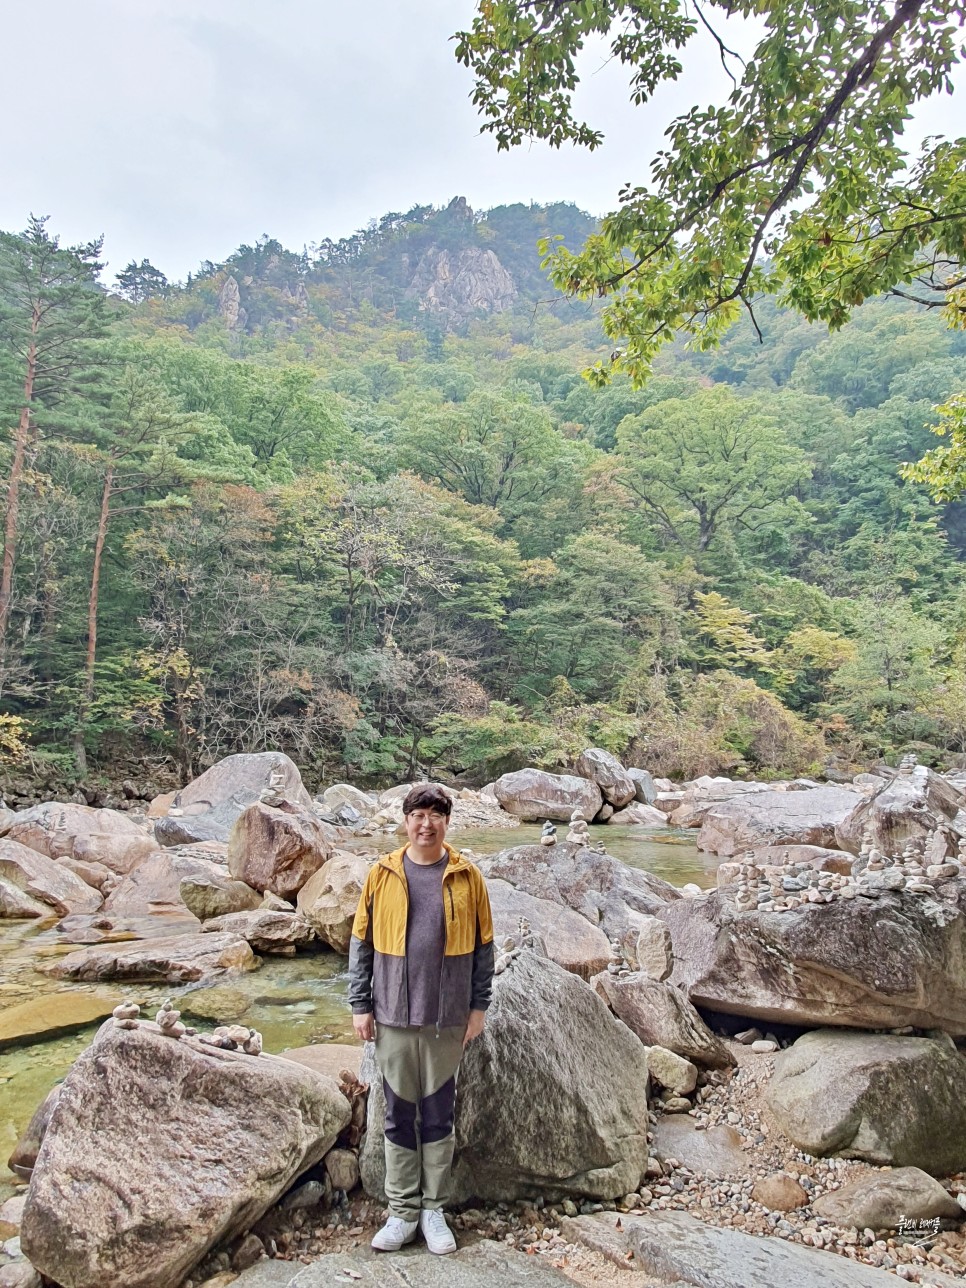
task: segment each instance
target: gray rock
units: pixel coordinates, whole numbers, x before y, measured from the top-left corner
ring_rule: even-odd
[[[966,1062],[950,1040],[825,1030],[807,1033],[776,1058],[774,1076],[766,1091],[766,1103],[781,1131],[801,1150],[817,1156],[835,1155],[900,1167],[918,1167],[933,1175],[949,1175],[966,1167],[966,1105],[961,1094]]]
[[[105,911],[112,913],[133,916],[163,912],[177,912],[184,915],[186,906],[181,895],[182,882],[193,881],[228,893],[234,885],[224,867],[216,862],[177,850],[157,850],[140,863],[133,871],[120,879],[105,902]]]
[[[58,915],[51,906],[33,897],[11,882],[0,878],[0,918],[13,920],[54,918]]]
[[[269,909],[257,909],[227,914],[207,921],[202,928],[204,933],[223,933],[242,937],[257,953],[292,955],[298,947],[305,947],[316,938],[314,928],[301,916],[293,910],[282,912]]]
[[[966,882],[947,884],[942,901],[908,892],[884,892],[874,899],[838,900],[830,904],[808,904],[780,913],[759,910],[740,913],[726,891],[714,891],[695,899],[671,901],[655,911],[671,930],[675,963],[671,981],[685,988],[694,1005],[768,1022],[877,1028],[917,1027],[942,1029],[953,1035],[966,1034],[966,977],[961,966],[966,957]]]
[[[697,1068],[694,1064],[664,1047],[654,1046],[647,1048],[647,1065],[650,1076],[659,1085],[671,1093],[672,1097],[684,1097],[695,1090],[697,1079]]]
[[[651,774],[645,770],[633,767],[626,769],[627,776],[635,783],[635,799],[640,803],[652,805],[658,793],[658,788]]]
[[[873,844],[885,854],[900,853],[908,841],[924,842],[937,827],[947,835],[953,853],[960,833],[957,817],[964,804],[963,794],[945,779],[924,766],[918,766],[909,774],[895,774],[871,799],[864,799],[836,827],[836,843],[842,848],[858,855],[865,832],[870,832]]]
[[[683,1212],[659,1211],[620,1215],[621,1230],[615,1229],[618,1218],[608,1212],[562,1220],[564,1238],[587,1245],[624,1264],[631,1264],[662,1281],[694,1285],[698,1288],[798,1288],[896,1288],[894,1275],[839,1256],[774,1237],[755,1237],[729,1228],[709,1225]],[[625,1258],[628,1252],[634,1253],[630,1263]]]
[[[350,1283],[358,1284],[360,1288],[521,1288],[571,1288],[574,1282],[541,1257],[529,1256],[488,1239],[461,1248],[456,1254],[435,1257],[426,1254],[425,1245],[420,1241],[395,1254],[376,1253],[367,1248],[355,1250],[349,1259],[343,1254],[325,1254],[307,1266],[277,1261],[262,1262],[246,1271],[234,1281],[232,1288],[343,1288]],[[345,1272],[348,1265],[359,1278],[350,1278]]]
[[[203,921],[213,917],[255,909],[262,905],[263,897],[244,883],[220,872],[216,874],[196,875],[181,878],[179,885],[179,895],[181,900],[196,917]]]
[[[7,1164],[11,1172],[25,1181],[30,1179],[45,1132],[61,1091],[61,1084],[56,1084],[49,1092],[32,1116],[26,1128],[19,1138],[8,1160]]]
[[[587,980],[606,968],[610,954],[609,942],[603,932],[577,913],[548,900],[537,898],[515,888],[505,880],[489,879],[487,883],[493,919],[495,940],[498,945],[505,936],[518,937],[518,924],[520,917],[527,917],[534,934],[543,941],[548,956],[559,965]]]
[[[263,792],[274,790],[285,800],[299,808],[312,811],[312,799],[302,783],[299,771],[290,758],[279,752],[238,753],[220,760],[176,794],[173,804],[182,814],[159,819],[155,825],[155,835],[161,844],[170,845],[209,840],[227,841],[234,824],[245,808],[259,800]]]
[[[647,1072],[645,1048],[609,1011],[588,985],[547,959],[525,950],[496,979],[484,1034],[467,1049],[460,1071],[456,1121],[457,1153],[454,1169],[454,1201],[578,1195],[611,1200],[638,1187],[647,1160]],[[370,1082],[368,1128],[360,1162],[366,1192],[382,1198],[384,1170],[383,1138],[384,1096],[373,1066],[364,1060],[361,1079]]]
[[[90,913],[100,908],[103,900],[99,892],[88,885],[72,872],[45,855],[13,840],[5,838],[0,840],[0,880],[18,889],[29,898],[44,904],[61,916],[71,913]]]
[[[444,317],[449,325],[463,322],[480,313],[500,313],[509,307],[517,293],[512,277],[491,249],[474,246],[451,250],[434,244],[426,249],[418,262],[409,289],[418,299],[420,308]]]
[[[140,982],[161,981],[171,983],[185,983],[255,969],[257,962],[248,943],[236,934],[188,934],[140,941],[100,945],[82,949],[39,967],[42,972],[55,978],[91,982],[122,980]]]
[[[68,1288],[103,1288],[107,1284],[136,1288],[174,1288],[215,1243],[243,1233],[284,1193],[296,1176],[322,1158],[350,1118],[350,1107],[333,1082],[295,1064],[266,1055],[256,1058],[207,1046],[189,1037],[174,1042],[149,1024],[123,1031],[108,1021],[66,1076],[34,1169],[21,1234],[25,1254],[41,1272]]]
[[[930,1221],[936,1218],[959,1223],[966,1219],[966,1212],[941,1184],[918,1167],[904,1167],[866,1175],[816,1199],[813,1205],[815,1212],[841,1226],[878,1230],[897,1230],[902,1220],[909,1222]]]
[[[624,808],[615,811],[606,821],[611,825],[661,827],[667,827],[667,817],[659,810],[651,806],[634,802]]]
[[[727,857],[758,847],[778,845],[786,842],[801,843],[828,848],[837,846],[836,828],[848,818],[862,798],[854,791],[839,787],[823,787],[792,792],[768,791],[746,795],[717,804],[706,812],[697,841],[699,849]]]
[[[750,1170],[748,1155],[742,1151],[740,1134],[731,1126],[722,1124],[698,1132],[694,1119],[687,1116],[661,1116],[654,1128],[653,1154],[660,1160],[675,1159],[683,1166],[700,1175],[729,1176],[746,1176]]]
[[[493,786],[494,794],[504,810],[524,821],[540,821],[546,818],[568,822],[574,810],[579,808],[588,820],[593,819],[600,811],[603,801],[602,793],[597,785],[585,778],[567,775],[555,775],[534,769],[526,769],[501,776]]]
[[[727,1068],[735,1063],[725,1044],[713,1034],[682,991],[664,982],[656,981],[636,972],[622,978],[602,971],[591,983],[616,1016],[621,1020],[649,1047],[663,1047],[690,1061],[707,1068]]]
[[[347,805],[352,807],[361,818],[375,813],[378,807],[375,799],[363,791],[349,784],[340,783],[333,785],[326,789],[322,795],[322,802],[327,809],[336,812],[343,806]]]
[[[635,781],[631,778],[616,757],[602,748],[592,747],[584,750],[578,758],[575,768],[578,775],[595,783],[599,787],[605,802],[610,804],[616,809],[620,809],[635,799],[637,788]]]
[[[517,889],[573,910],[601,929],[609,937],[626,938],[626,950],[633,955],[639,933],[647,917],[656,913],[669,902],[681,901],[680,893],[674,886],[650,873],[629,867],[611,856],[565,842],[560,842],[551,849],[537,845],[515,847],[478,861],[485,877],[505,880]]]
[[[368,870],[368,864],[361,856],[337,850],[298,892],[297,903],[300,912],[314,928],[319,938],[339,953],[348,955],[352,923]]]
[[[665,923],[655,916],[644,919],[639,930],[635,954],[638,970],[653,981],[665,981],[673,971],[673,948],[669,929]]]
[[[310,811],[285,804],[278,808],[257,801],[242,812],[234,825],[228,842],[228,866],[230,874],[260,892],[269,891],[285,899],[294,899],[309,879],[319,871],[332,852],[330,829]]]
[[[10,821],[5,836],[54,859],[64,857],[101,863],[115,873],[125,874],[155,846],[141,824],[128,814],[110,809],[99,809],[67,802],[47,802],[16,813]]]

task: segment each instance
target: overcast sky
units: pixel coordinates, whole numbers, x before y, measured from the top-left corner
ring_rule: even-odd
[[[7,7],[4,24],[8,52],[0,85],[0,139],[4,157],[0,228],[20,229],[31,211],[52,216],[50,227],[68,242],[106,235],[107,280],[131,259],[147,257],[172,278],[181,278],[203,259],[222,260],[238,245],[268,232],[293,250],[327,237],[342,237],[389,210],[404,211],[416,203],[441,205],[459,193],[477,209],[507,202],[571,200],[596,215],[614,207],[622,182],[642,179],[670,115],[726,92],[715,52],[706,44],[689,52],[685,75],[644,109],[630,108],[620,67],[604,66],[598,50],[585,59],[580,103],[593,124],[607,132],[605,147],[592,154],[571,148],[557,153],[540,144],[499,155],[470,104],[471,76],[454,61],[451,33],[472,21],[473,0],[371,0],[353,5],[337,0],[47,0]],[[964,133],[966,75],[960,75],[958,97],[929,104],[917,116],[918,132]]]

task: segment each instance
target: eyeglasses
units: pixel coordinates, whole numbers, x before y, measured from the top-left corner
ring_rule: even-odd
[[[437,825],[446,821],[446,816],[440,812],[434,811],[425,812],[423,811],[413,811],[408,816],[409,820],[419,824],[428,822]]]

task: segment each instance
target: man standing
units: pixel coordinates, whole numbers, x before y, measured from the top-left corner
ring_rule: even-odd
[[[444,841],[453,803],[441,788],[417,784],[402,803],[408,845],[380,859],[369,871],[355,916],[350,944],[349,995],[355,1032],[362,1040],[374,1039],[386,1100],[385,1143],[388,1219],[371,1243],[377,1250],[394,1251],[411,1241],[419,1227],[431,1253],[455,1252],[456,1245],[444,1217],[454,1150],[456,1074],[464,1047],[482,1032],[491,994],[494,957],[491,913],[485,882],[479,869]]]

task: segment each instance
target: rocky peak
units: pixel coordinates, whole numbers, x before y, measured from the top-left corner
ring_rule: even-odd
[[[225,321],[228,330],[243,330],[247,320],[246,310],[242,307],[239,286],[234,276],[229,275],[226,279],[219,294],[219,312]]]
[[[517,292],[512,278],[492,250],[474,247],[453,251],[433,246],[420,257],[410,288],[418,298],[422,309],[438,313],[453,323],[465,320],[477,312],[498,313],[509,307]]]

